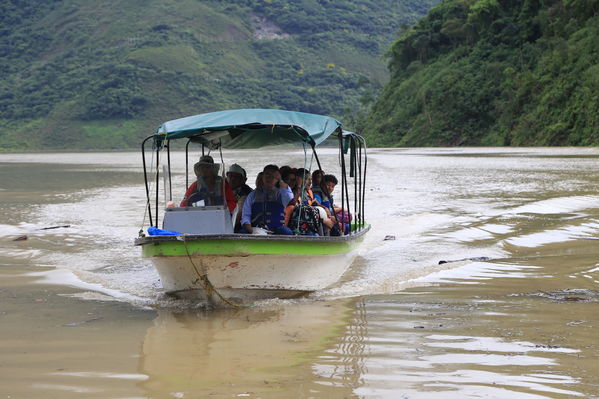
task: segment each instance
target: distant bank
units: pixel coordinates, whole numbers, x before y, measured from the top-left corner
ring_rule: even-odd
[[[528,146],[599,145],[599,2],[595,0],[581,0],[571,1],[447,0],[432,8],[427,16],[401,36],[388,52],[391,77],[369,116],[361,121],[360,128],[374,145],[384,146],[524,145]]]
[[[348,0],[324,1],[205,0],[199,1],[155,0],[133,2],[56,0],[43,2],[5,0],[0,6],[0,151],[55,149],[118,149],[136,147],[141,138],[153,133],[162,121],[216,110],[236,108],[276,108],[331,115],[340,119],[360,112],[362,97],[372,95],[389,77],[381,56],[397,37],[402,25],[413,25],[439,0]]]

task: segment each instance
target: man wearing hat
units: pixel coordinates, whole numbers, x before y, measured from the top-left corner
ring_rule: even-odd
[[[236,164],[232,164],[229,168],[227,172],[227,181],[231,187],[238,201],[242,198],[247,196],[252,190],[251,187],[246,184],[247,179],[246,172],[240,165]]]
[[[197,177],[196,181],[192,183],[186,191],[184,198],[179,206],[190,206],[199,201],[204,201],[204,205],[208,206],[224,204],[223,193],[223,182],[224,184],[224,195],[229,209],[232,213],[238,203],[233,192],[227,181],[218,176],[219,165],[215,164],[213,158],[209,155],[203,155],[200,159],[194,166],[194,171]]]
[[[246,183],[247,179],[246,172],[240,165],[236,164],[232,164],[229,168],[227,172],[227,181],[231,188],[237,200],[238,208],[239,210],[243,209],[244,202],[249,194],[253,191]],[[242,212],[240,211],[237,215],[235,223],[235,231],[238,231],[240,228],[240,221]]]

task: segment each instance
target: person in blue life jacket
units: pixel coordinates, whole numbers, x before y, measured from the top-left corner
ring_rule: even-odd
[[[317,207],[319,207],[320,215],[324,225],[329,229],[331,235],[341,235],[342,224],[337,219],[335,215],[343,210],[338,206],[334,202],[332,194],[336,185],[338,184],[337,178],[333,175],[324,175],[319,186],[313,186],[312,189]],[[343,230],[347,230],[347,227]]]
[[[241,220],[242,229],[241,233],[253,234],[253,227],[260,227],[271,231],[275,234],[282,235],[292,235],[293,233],[288,227],[284,225],[285,213],[285,208],[289,202],[293,199],[293,193],[287,184],[281,180],[277,165],[268,165],[264,167],[262,174],[262,184],[249,194],[246,199],[243,208]],[[279,183],[279,187],[275,186]]]

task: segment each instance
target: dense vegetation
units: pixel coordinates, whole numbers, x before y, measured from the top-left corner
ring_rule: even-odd
[[[388,52],[391,79],[373,108],[372,114],[360,121],[360,128],[378,145],[599,145],[599,0],[446,0],[433,8],[425,18],[401,35]]]
[[[0,7],[0,150],[83,148],[128,148],[139,145],[140,139],[153,132],[163,121],[188,115],[222,109],[244,107],[280,108],[328,114],[341,118],[361,107],[359,99],[373,93],[379,82],[386,80],[388,75],[381,56],[395,38],[402,24],[414,24],[437,0],[97,0],[3,0]]]

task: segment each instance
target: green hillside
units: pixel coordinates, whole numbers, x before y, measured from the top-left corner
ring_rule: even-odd
[[[192,114],[239,107],[279,108],[327,114],[342,118],[360,107],[360,99],[389,77],[382,56],[403,24],[414,24],[436,0],[288,0],[97,0],[5,0],[0,5],[0,150],[61,149],[102,149],[135,147],[163,121]]]
[[[377,145],[435,146],[444,145],[599,145],[599,0],[446,0],[433,8],[427,16],[401,36],[392,46],[388,54],[391,76],[369,118],[361,119],[360,128]]]

